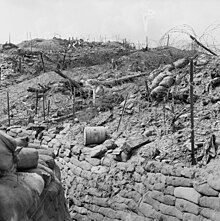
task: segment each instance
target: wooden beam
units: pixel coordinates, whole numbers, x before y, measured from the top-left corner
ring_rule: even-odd
[[[73,86],[77,88],[81,88],[81,85],[76,81],[70,78],[61,72],[60,69],[56,69],[55,71],[54,69],[55,73],[56,73],[62,77],[70,81]]]
[[[190,102],[191,118],[191,155],[192,165],[195,165],[196,163],[194,149],[194,107],[193,90],[194,85],[193,82],[193,59],[191,59],[190,64]]]
[[[194,37],[191,35],[190,34],[190,38],[194,41],[200,46],[213,55],[217,56],[218,55],[205,46]]]

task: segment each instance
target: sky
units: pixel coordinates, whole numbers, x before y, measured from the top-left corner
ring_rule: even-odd
[[[18,43],[24,40],[38,38],[51,38],[55,36],[63,38],[76,37],[90,40],[115,40],[125,38],[130,41],[135,43],[140,42],[144,43],[147,35],[149,41],[157,43],[163,35],[170,29],[186,24],[192,27],[198,36],[202,35],[207,27],[214,24],[220,24],[220,0],[0,0],[0,6],[1,10],[0,17],[0,25],[1,29],[0,36],[0,43],[4,43],[10,39],[12,43]],[[218,29],[213,30],[212,36],[218,38]],[[209,31],[206,35],[210,34]]]

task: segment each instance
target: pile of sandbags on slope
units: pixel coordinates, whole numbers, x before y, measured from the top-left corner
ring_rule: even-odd
[[[152,98],[156,98],[155,99],[164,97],[168,92],[168,89],[173,85],[175,81],[174,79],[174,75],[172,73],[168,71],[163,71],[165,72],[161,72],[157,77],[156,76],[152,82],[151,88],[151,92],[150,94]]]
[[[27,143],[28,139],[15,139],[11,137],[3,132],[0,132],[0,209],[0,221],[7,221],[11,220],[16,221],[42,221],[53,220],[55,221],[70,220],[70,216],[66,207],[66,203],[60,179],[60,172],[59,167],[55,164],[53,151],[47,147]]]
[[[16,149],[18,145],[24,147],[28,145],[28,138],[21,138],[15,139],[10,136],[4,132],[2,131],[0,131],[0,176],[3,174],[10,172],[14,172],[16,171],[17,153]]]
[[[151,92],[150,94],[153,99],[160,99],[167,95],[168,91],[172,85],[174,85],[176,78],[175,74],[171,72],[173,69],[182,68],[186,66],[189,62],[189,59],[187,58],[182,58],[184,59],[180,59],[170,65],[167,65],[163,67],[161,67],[153,71],[150,75],[148,79],[148,80],[152,81],[150,87]]]

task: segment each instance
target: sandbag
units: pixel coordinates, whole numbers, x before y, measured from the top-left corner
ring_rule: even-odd
[[[51,176],[54,180],[54,175],[55,177],[54,171],[49,168],[48,167],[43,165],[44,164],[38,163],[38,167],[37,168],[41,169],[51,175]]]
[[[163,79],[163,78],[167,76],[169,74],[166,72],[161,72],[160,74],[153,79],[152,83],[150,89],[151,87],[151,91],[152,90],[158,86],[159,84]]]
[[[52,169],[54,168],[55,161],[54,160],[51,156],[47,155],[39,154],[39,160],[44,161],[49,168]]]
[[[6,171],[8,172],[13,171],[14,167],[14,156],[15,150],[17,146],[15,139],[10,136],[2,131],[0,131],[0,171]]]
[[[19,178],[19,180],[22,180],[31,190],[36,191],[39,195],[40,196],[44,189],[44,181],[42,177],[36,173],[30,173],[18,172],[17,174]]]
[[[174,80],[173,76],[170,75],[163,78],[163,80],[158,84],[161,86],[165,86],[163,87],[169,88],[173,85],[174,81]]]
[[[155,99],[159,99],[163,97],[167,94],[168,91],[166,87],[162,86],[160,86],[156,87],[153,91],[152,89],[150,96],[151,94],[151,97]]]
[[[47,150],[48,148],[42,145],[34,143],[29,143],[28,146],[28,148],[40,149],[44,149]]]
[[[36,168],[38,164],[38,158],[39,160],[38,151],[36,149],[32,148],[23,148],[19,153],[17,157],[18,160],[17,165],[17,169],[20,170],[25,169]]]
[[[16,141],[17,146],[23,147],[27,147],[29,142],[29,138],[27,136],[25,137],[15,138],[15,143]]]
[[[59,166],[55,163],[53,170],[56,177],[60,182],[61,180],[61,172]]]
[[[34,198],[38,194],[34,192],[33,192],[16,174],[9,174],[11,175],[6,175],[0,179],[0,220],[3,221],[10,221],[8,220],[19,221],[28,220],[27,218],[27,214],[33,208]]]
[[[24,171],[27,173],[35,173],[39,175],[43,178],[45,185],[46,186],[48,186],[50,183],[52,179],[50,174],[43,169],[40,169],[39,167],[37,168],[31,169]]]
[[[40,156],[40,154],[45,155],[52,156],[50,157],[55,158],[55,156],[52,148],[49,148],[45,149],[37,149],[37,150],[39,154]]]
[[[180,59],[176,61],[173,63],[176,69],[177,68],[182,68],[186,66],[189,62],[189,59],[187,58],[183,58],[181,59]]]

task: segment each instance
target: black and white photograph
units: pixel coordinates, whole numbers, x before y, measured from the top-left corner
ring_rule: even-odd
[[[0,221],[220,221],[220,0],[0,0],[0,162]]]

